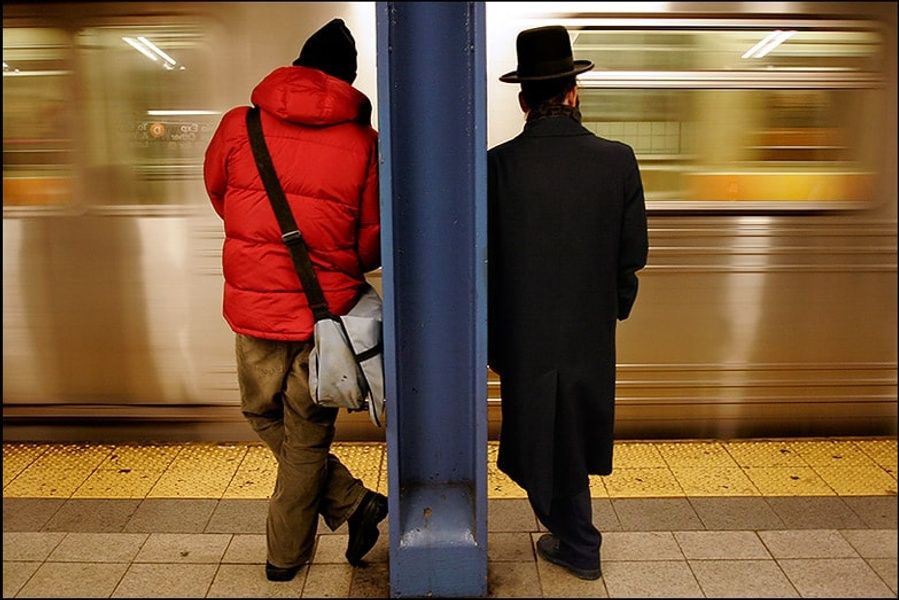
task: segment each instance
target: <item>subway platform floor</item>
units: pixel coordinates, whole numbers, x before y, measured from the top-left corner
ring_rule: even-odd
[[[534,544],[544,530],[535,519],[522,490],[495,468],[497,443],[488,443],[488,597],[716,597],[897,597],[897,442],[895,438],[799,438],[754,440],[624,441],[616,443],[613,475],[591,478],[595,523],[603,533],[602,579],[583,581],[536,556]],[[381,525],[381,537],[362,567],[352,568],[343,557],[348,535],[346,525],[332,532],[321,522],[314,558],[289,583],[268,582],[264,576],[266,507],[275,478],[275,461],[265,446],[256,443],[96,444],[3,443],[3,597],[333,597],[390,598],[388,532],[390,517]],[[387,494],[387,463],[384,443],[337,443],[332,449],[367,486]]]

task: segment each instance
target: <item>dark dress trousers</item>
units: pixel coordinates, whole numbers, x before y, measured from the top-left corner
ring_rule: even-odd
[[[646,265],[648,245],[644,195],[637,161],[630,146],[598,137],[568,116],[549,116],[527,122],[521,135],[488,151],[488,362],[501,379],[502,419],[498,467],[528,492],[537,506],[548,513],[553,497],[572,497],[588,488],[588,474],[611,474],[613,446],[617,321],[628,317],[637,295],[637,271]]]

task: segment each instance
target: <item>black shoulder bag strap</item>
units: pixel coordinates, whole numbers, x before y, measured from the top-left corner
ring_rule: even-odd
[[[257,167],[282,232],[282,239],[289,249],[302,286],[316,321],[332,317],[308,255],[308,250],[289,207],[273,166],[262,131],[259,108],[254,106],[247,112],[246,121],[249,138]]]

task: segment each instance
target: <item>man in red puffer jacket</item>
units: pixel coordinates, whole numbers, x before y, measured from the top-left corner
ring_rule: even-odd
[[[267,578],[287,582],[312,558],[319,513],[332,531],[348,521],[349,537],[346,559],[357,566],[379,537],[378,525],[387,515],[387,497],[367,489],[330,451],[338,409],[315,406],[308,388],[308,366],[314,319],[263,184],[249,142],[245,119],[249,107],[241,106],[226,112],[207,150],[204,168],[205,184],[214,209],[224,221],[223,271],[224,275],[223,315],[236,335],[236,359],[243,415],[276,457],[279,470],[267,517]],[[380,266],[380,241],[377,134],[370,124],[371,102],[351,85],[357,75],[355,40],[342,20],[334,19],[308,38],[293,66],[279,67],[263,79],[252,92],[251,102],[260,108],[262,127],[276,173],[306,245],[331,313],[347,314],[365,281],[365,273]]]

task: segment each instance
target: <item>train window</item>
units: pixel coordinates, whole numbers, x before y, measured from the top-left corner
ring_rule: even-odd
[[[72,94],[71,43],[70,36],[60,28],[22,28],[3,29],[3,206],[64,206],[71,203],[73,192],[73,139],[68,107]]]
[[[211,105],[212,61],[209,26],[187,24],[181,15],[177,19],[124,17],[121,25],[84,26],[71,29],[4,26],[3,145],[4,209],[11,211],[40,208],[106,210],[138,205],[150,211],[154,205],[182,206],[206,198],[202,182],[202,166],[205,149],[222,114]]]
[[[884,114],[884,63],[882,35],[876,27],[853,21],[805,21],[664,20],[647,29],[647,21],[621,22],[573,19],[565,24],[572,30],[574,55],[595,61],[594,70],[579,77],[584,125],[599,135],[631,144],[640,162],[649,207],[663,209],[804,209],[865,207],[879,171],[876,152],[882,133],[870,115]]]
[[[120,205],[183,204],[190,197],[205,197],[201,186],[203,155],[222,113],[210,109],[208,93],[212,57],[201,28],[182,25],[147,24],[140,26],[108,26],[82,29],[78,36],[79,59],[82,65],[87,106],[94,107],[86,116],[85,126],[91,143],[85,162],[85,179],[105,204]]]
[[[884,59],[879,35],[872,30],[844,29],[860,25],[842,22],[832,24],[820,23],[777,21],[765,26],[756,22],[750,29],[730,21],[721,22],[707,21],[695,23],[696,29],[679,28],[666,19],[666,28],[659,30],[578,30],[573,43],[577,57],[593,60],[596,71],[744,71],[828,71],[875,72],[882,69]]]

